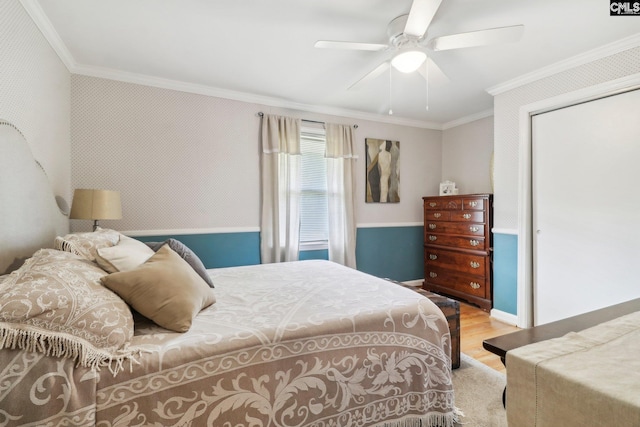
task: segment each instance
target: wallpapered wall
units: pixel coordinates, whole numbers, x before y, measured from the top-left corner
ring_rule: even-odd
[[[454,181],[461,194],[486,193],[491,193],[490,166],[493,149],[493,115],[465,124],[445,130],[443,136],[442,180]]]
[[[54,193],[70,201],[70,150],[69,146],[70,82],[70,74],[23,8],[18,0],[2,0],[0,4],[0,118],[11,122],[19,128],[25,136],[35,157],[43,167],[49,177]]]
[[[175,235],[201,235],[190,238],[196,246],[213,248],[222,237],[229,243],[229,234],[255,242],[260,219],[259,142],[260,120],[256,113],[262,112],[358,126],[355,132],[359,153],[357,181],[357,221],[359,228],[359,263],[364,271],[375,269],[389,260],[393,268],[387,271],[402,280],[422,278],[422,252],[421,248],[422,230],[422,196],[437,194],[441,177],[442,135],[441,131],[314,114],[74,74],[71,79],[71,150],[72,188],[104,188],[120,190],[122,198],[123,219],[102,224],[134,235],[158,238]],[[365,204],[365,140],[367,136],[400,141],[400,204]],[[221,256],[211,252],[208,266],[213,267],[256,262],[254,244],[250,247],[237,247],[237,256],[220,263]],[[72,229],[76,231],[89,229],[89,222],[72,220]],[[384,234],[384,228],[397,229],[393,235]]]
[[[72,187],[100,187],[117,189],[122,192],[124,218],[111,224],[121,230],[150,230],[244,228],[254,229],[259,226],[259,111],[332,122],[354,124],[355,120],[279,109],[242,102],[73,74],[71,82]],[[441,131],[359,121],[355,139],[360,151],[357,200],[357,223],[413,224],[422,223],[421,196],[437,193],[441,172]],[[390,205],[364,204],[364,181],[365,177],[364,142],[365,137],[391,138],[401,142],[401,203]],[[72,228],[79,229],[87,224],[74,223]]]

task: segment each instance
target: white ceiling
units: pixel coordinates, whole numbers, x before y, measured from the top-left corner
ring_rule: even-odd
[[[27,0],[21,1],[73,73],[112,77],[127,81],[152,81],[161,86],[180,87],[231,98],[333,114],[374,117],[420,123],[443,124],[490,111],[494,102],[486,89],[574,56],[637,34],[640,28],[640,17],[610,17],[608,0],[444,0],[429,28],[428,38],[462,32],[520,24],[525,26],[523,38],[517,43],[435,52],[429,55],[450,78],[449,84],[428,87],[428,112],[426,106],[427,90],[424,79],[418,74],[393,74],[391,100],[393,118],[386,116],[390,105],[388,72],[355,91],[347,88],[390,56],[392,52],[374,52],[316,49],[313,44],[319,39],[387,43],[386,27],[393,18],[409,12],[412,0]]]

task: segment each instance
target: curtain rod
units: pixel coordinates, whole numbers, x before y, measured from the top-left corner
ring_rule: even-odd
[[[309,120],[305,119],[301,119],[301,121],[311,123],[321,124],[325,124],[325,122],[321,121]],[[264,115],[264,113],[262,112],[258,112],[257,115],[262,118]],[[355,124],[352,126],[356,129],[359,127],[357,126],[359,125]]]

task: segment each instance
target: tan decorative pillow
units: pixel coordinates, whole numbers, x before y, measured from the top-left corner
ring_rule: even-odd
[[[115,375],[122,367],[123,362],[135,353],[127,348],[133,334],[134,326],[131,311],[124,301],[114,293],[102,286],[99,280],[106,273],[91,262],[73,254],[53,249],[41,249],[0,284],[0,348],[18,348],[33,352],[40,352],[52,356],[76,359],[81,366],[98,368],[106,365]]]
[[[142,265],[130,271],[114,273],[101,278],[102,283],[119,295],[141,314],[163,327],[178,332],[185,332],[189,330],[193,319],[202,309],[207,307],[215,302],[214,292],[192,268],[189,264],[167,245],[164,245],[150,258]]]
[[[135,268],[142,264],[156,253],[144,243],[124,235],[120,235],[120,239],[118,244],[114,246],[97,249],[96,261],[100,267],[109,273],[113,273],[123,271],[127,271]]]
[[[188,247],[181,241],[171,238],[161,242],[145,242],[152,250],[156,251],[162,246],[166,244],[186,261],[203,279],[211,288],[215,287],[204,265],[198,256]]]
[[[54,241],[54,248],[61,251],[70,252],[83,257],[91,261],[95,261],[98,248],[110,247],[118,244],[120,237],[120,233],[110,229],[103,229],[99,227],[95,232],[77,233],[68,234],[63,237],[56,237]]]

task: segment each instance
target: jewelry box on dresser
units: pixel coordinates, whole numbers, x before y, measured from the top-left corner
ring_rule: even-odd
[[[425,278],[423,286],[426,290],[451,296],[479,306],[486,311],[492,309],[492,270],[491,266],[492,244],[492,212],[493,198],[491,194],[470,194],[462,195],[423,197],[424,205],[424,266]]]

